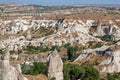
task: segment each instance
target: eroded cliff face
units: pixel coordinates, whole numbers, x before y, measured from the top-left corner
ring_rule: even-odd
[[[63,63],[59,55],[55,49],[48,57],[47,65],[48,69],[48,78],[51,79],[55,77],[56,79],[57,80],[63,80]]]
[[[0,68],[0,80],[24,80],[27,79],[23,77],[21,72],[16,68],[12,66],[11,66],[9,61],[10,59],[9,46],[5,49],[5,50],[1,58],[0,65],[1,63]]]

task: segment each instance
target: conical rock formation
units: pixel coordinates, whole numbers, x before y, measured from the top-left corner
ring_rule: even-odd
[[[54,50],[49,56],[47,62],[48,71],[48,75],[49,79],[53,78],[54,76],[56,79],[57,80],[63,80],[63,71],[62,73],[63,67],[63,63],[61,59],[56,50]]]

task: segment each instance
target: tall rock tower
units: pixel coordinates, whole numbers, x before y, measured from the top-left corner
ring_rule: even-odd
[[[49,80],[50,79],[54,77],[57,79],[55,80],[63,80],[63,71],[62,73],[63,69],[63,63],[57,51],[58,50],[54,50],[49,56],[47,61],[48,75]]]
[[[98,36],[103,36],[104,34],[104,33],[103,29],[101,25],[102,25],[102,21],[100,20],[98,20],[97,27],[97,32]]]

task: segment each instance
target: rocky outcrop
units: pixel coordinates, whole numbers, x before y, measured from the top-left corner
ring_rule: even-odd
[[[102,21],[100,19],[97,24],[97,32],[98,36],[103,36],[105,34],[103,30],[104,28],[102,26]]]
[[[22,49],[24,47],[28,46],[28,44],[30,44],[34,46],[41,46],[41,42],[43,46],[44,45],[49,45],[51,46],[56,45],[61,46],[67,43],[75,44],[79,44],[85,46],[86,46],[87,43],[91,41],[97,42],[101,42],[101,40],[94,36],[101,36],[107,35],[105,34],[110,35],[112,40],[116,40],[115,41],[120,39],[120,29],[119,27],[114,25],[111,23],[108,24],[111,26],[102,25],[105,23],[103,23],[104,21],[103,20],[99,20],[96,24],[94,20],[82,20],[72,19],[54,20],[29,20],[22,19],[24,20],[18,19],[17,19],[13,21],[12,20],[8,20],[2,21],[0,22],[2,27],[0,27],[0,33],[3,34],[4,32],[5,36],[7,34],[17,34],[19,32],[24,32],[28,31],[26,32],[28,33],[23,36],[17,37],[10,39],[12,38],[1,40],[0,41],[0,48],[5,48],[6,46],[6,44],[10,43],[12,45],[11,50],[15,50]],[[34,34],[34,29],[35,31],[41,29],[43,28],[41,27],[48,28],[55,30],[55,33],[52,34],[47,36],[39,37],[31,38],[35,36],[32,36],[33,32]],[[59,28],[56,30],[57,26]],[[31,33],[30,31],[31,29]],[[93,26],[95,27],[92,27]]]
[[[120,72],[120,50],[117,50],[109,52],[111,53],[111,56],[109,57],[101,63],[100,63],[99,67],[101,68],[103,68],[99,71],[107,73]]]
[[[5,50],[3,55],[2,56],[1,60],[2,59],[0,62],[1,66],[0,64],[0,80],[22,80],[27,79],[23,77],[21,72],[18,72],[20,71],[16,68],[10,65],[9,60],[10,56],[9,49],[9,45]]]
[[[61,59],[56,50],[52,52],[49,56],[47,61],[48,73],[48,78],[50,79],[54,77],[57,79],[55,80],[63,80],[63,71],[62,73],[63,67],[63,63]]]
[[[81,54],[73,61],[82,61],[84,59],[87,61],[88,60],[93,56],[98,54],[99,55],[104,55],[105,51],[107,51],[109,48],[109,46],[102,46],[102,47],[94,49],[87,49],[82,51]]]
[[[83,50],[79,56],[77,56],[79,57],[75,59],[74,62],[84,63],[89,62],[87,63],[91,63],[96,66],[99,71],[103,73],[109,73],[120,72],[120,42],[117,42],[116,44],[109,46],[103,46],[100,48],[93,49],[89,49]]]
[[[31,39],[31,34],[29,29],[25,35],[24,35],[26,39]]]
[[[120,28],[118,27],[119,26],[113,25],[111,27],[111,39],[115,41],[120,40],[120,34],[119,36],[120,32]]]

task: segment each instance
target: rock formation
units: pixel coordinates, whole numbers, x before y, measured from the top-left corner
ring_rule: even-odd
[[[63,63],[61,59],[56,50],[54,50],[49,56],[47,62],[48,71],[48,75],[49,79],[53,78],[54,76],[56,79],[57,80],[63,80],[63,71],[62,73],[63,67]]]
[[[83,59],[87,61],[88,60],[92,58],[90,57],[94,57],[92,56],[99,54],[100,55],[104,54],[105,50],[106,52],[109,47],[110,46],[108,46],[101,46],[103,47],[92,49],[88,49],[81,51],[81,54],[73,61],[83,61]]]
[[[20,71],[16,68],[10,65],[9,60],[10,56],[9,49],[9,45],[5,50],[3,54],[1,59],[2,59],[0,62],[1,66],[0,64],[0,80],[23,80],[26,79],[22,76],[21,72],[18,72]]]
[[[104,34],[104,32],[102,26],[101,27],[102,23],[100,19],[97,24],[97,33],[99,36],[103,36]]]
[[[78,62],[82,63],[89,62],[90,64],[90,62],[94,64],[95,64],[95,65],[98,69],[100,72],[105,73],[109,73],[120,72],[120,42],[117,42],[116,44],[109,46],[103,46],[99,48],[93,49],[88,49],[81,51],[81,53],[78,57],[78,58],[74,60],[74,62]],[[97,62],[97,64],[95,63],[93,62]]]
[[[105,60],[99,65],[102,69],[99,71],[107,73],[120,72],[120,50],[117,50],[109,52],[111,53],[111,56],[109,57]]]
[[[112,28],[113,26],[112,30],[111,39],[116,41],[119,40],[120,40],[120,34],[119,36],[120,32],[120,28],[117,26],[113,25]]]
[[[24,35],[26,39],[31,39],[31,34],[29,29],[25,35]]]

